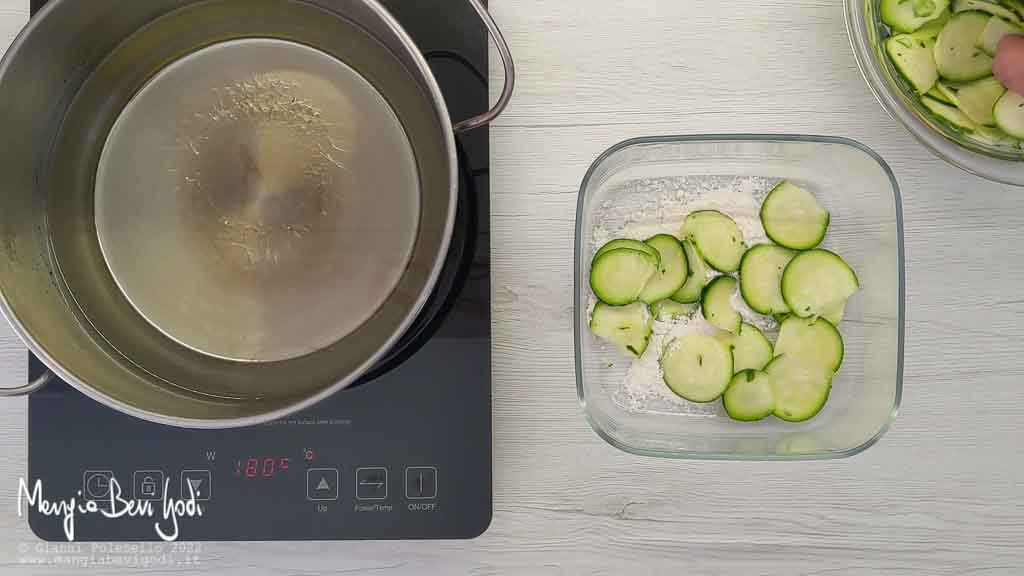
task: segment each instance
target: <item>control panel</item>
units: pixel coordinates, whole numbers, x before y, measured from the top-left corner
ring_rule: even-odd
[[[330,448],[308,447],[271,453],[234,455],[212,446],[176,465],[158,464],[139,459],[136,466],[93,467],[82,471],[79,486],[68,486],[52,477],[42,484],[42,497],[55,500],[75,495],[79,500],[97,502],[97,512],[79,516],[76,540],[111,539],[155,540],[161,535],[152,529],[153,522],[166,524],[164,533],[171,531],[174,522],[162,512],[194,501],[196,514],[183,514],[177,518],[180,539],[311,539],[344,533],[350,529],[361,537],[393,538],[400,532],[405,537],[429,538],[443,532],[448,516],[460,514],[458,506],[486,506],[490,504],[456,499],[445,481],[444,467],[429,462],[404,465],[370,460],[347,462],[328,456]],[[37,533],[49,540],[64,540],[62,518],[35,514],[31,522]],[[109,517],[134,507],[153,509],[153,515]]]
[[[169,535],[183,541],[475,538],[490,524],[492,508],[490,390],[487,384],[470,385],[489,372],[489,342],[439,340],[428,343],[426,352],[373,384],[342,392],[306,412],[269,424],[236,430],[189,430],[157,425],[115,412],[63,384],[52,385],[30,397],[28,496],[37,480],[41,487],[29,514],[31,528],[46,541],[67,541],[64,516],[43,513],[38,501],[60,502],[75,497],[78,503],[95,502],[95,511],[81,510],[74,519],[76,541],[158,541]],[[462,354],[463,362],[437,362],[428,373],[448,378],[429,385],[415,386],[404,370],[424,374],[426,357],[446,358],[479,346],[478,354]]]

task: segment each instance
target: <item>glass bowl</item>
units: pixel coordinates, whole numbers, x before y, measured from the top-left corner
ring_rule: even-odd
[[[1017,186],[1024,186],[1024,150],[1015,147],[995,144],[987,145],[968,138],[961,132],[935,119],[922,105],[911,88],[900,76],[884,53],[885,27],[878,15],[879,0],[845,0],[847,28],[858,65],[869,87],[890,116],[901,123],[921,142],[941,158],[962,169],[987,179]]]
[[[902,209],[898,185],[886,163],[870,149],[854,141],[828,137],[779,135],[708,135],[634,139],[616,145],[595,161],[583,181],[578,201],[575,253],[575,357],[578,394],[586,416],[595,431],[611,444],[630,453],[675,458],[771,460],[843,458],[857,453],[877,442],[896,416],[901,399],[904,329],[904,263]],[[648,391],[626,377],[632,361],[590,333],[588,322],[593,300],[588,282],[591,258],[601,243],[629,223],[631,231],[646,225],[657,227],[683,221],[684,200],[691,209],[696,201],[711,205],[739,189],[750,190],[751,204],[728,208],[735,218],[756,219],[761,198],[781,179],[790,179],[811,189],[833,216],[824,247],[841,254],[858,273],[863,288],[851,300],[840,328],[846,343],[846,358],[834,381],[830,399],[821,413],[803,424],[786,423],[773,417],[754,423],[735,422],[725,415],[720,403],[692,404],[670,394],[657,374]],[[645,354],[658,354],[654,340]]]

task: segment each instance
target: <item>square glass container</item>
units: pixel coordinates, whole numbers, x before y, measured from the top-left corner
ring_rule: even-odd
[[[898,185],[886,162],[862,144],[842,138],[784,135],[710,135],[635,139],[616,145],[595,161],[583,181],[578,202],[575,254],[575,349],[577,391],[588,421],[599,435],[613,445],[630,453],[673,458],[760,460],[828,459],[853,455],[876,443],[893,421],[900,405],[902,384],[905,290],[902,208]],[[591,333],[587,324],[593,299],[588,281],[592,256],[608,233],[630,221],[641,222],[652,215],[681,221],[685,213],[673,214],[672,197],[713,201],[724,183],[748,182],[762,196],[777,180],[788,179],[810,189],[832,215],[829,232],[822,246],[841,255],[857,271],[862,289],[850,300],[841,329],[847,351],[826,406],[814,419],[796,425],[773,418],[751,423],[733,421],[725,414],[720,401],[698,405],[671,397],[671,403],[645,402],[643,406],[623,400],[630,360]],[[737,216],[755,220],[760,198],[736,209],[754,213]],[[645,354],[660,354],[652,345]]]

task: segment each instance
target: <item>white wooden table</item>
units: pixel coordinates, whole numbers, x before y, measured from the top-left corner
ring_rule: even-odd
[[[862,82],[849,47],[839,0],[493,0],[494,10],[517,56],[521,82],[512,107],[493,130],[494,252],[495,517],[491,530],[477,541],[441,543],[210,544],[198,553],[203,573],[220,575],[285,574],[738,574],[842,576],[860,574],[1017,576],[1024,569],[1024,191],[983,182],[937,160],[887,117]],[[704,132],[799,132],[849,136],[868,144],[891,163],[904,193],[907,228],[909,318],[903,412],[889,434],[868,452],[849,460],[818,464],[674,462],[628,456],[603,443],[585,424],[577,404],[573,379],[571,270],[574,215],[578,185],[589,163],[608,146],[629,136]],[[182,566],[81,571],[17,564],[37,542],[15,512],[16,481],[26,470],[25,401],[0,401],[0,574],[180,574],[190,569]],[[0,377],[15,383],[24,379],[24,350],[4,329],[0,341]],[[27,0],[0,0],[0,51],[27,17]]]

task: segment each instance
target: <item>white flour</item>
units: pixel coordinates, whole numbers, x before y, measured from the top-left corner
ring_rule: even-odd
[[[648,179],[629,182],[611,196],[615,198],[602,205],[597,224],[593,229],[592,252],[614,238],[646,239],[658,234],[667,233],[679,236],[680,228],[687,214],[701,210],[717,210],[733,218],[743,233],[748,246],[769,241],[760,222],[759,212],[762,201],[778,180],[758,177],[701,177]],[[691,403],[677,396],[664,384],[659,358],[665,346],[680,336],[695,332],[716,333],[717,329],[710,325],[699,310],[691,316],[668,321],[656,320],[649,346],[641,358],[634,359],[624,379],[612,395],[614,401],[629,411],[641,412],[704,414],[718,414],[721,410],[718,403],[708,405]],[[733,299],[734,306],[747,322],[765,331],[773,331],[777,326],[772,319],[753,312],[738,294]],[[592,295],[587,313],[593,310],[594,300]]]

